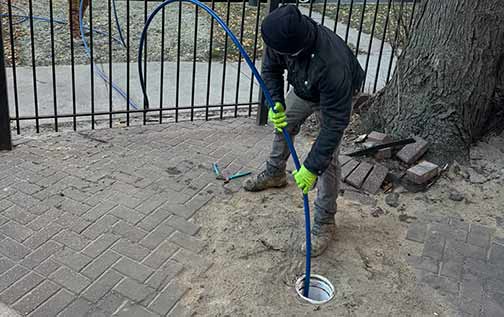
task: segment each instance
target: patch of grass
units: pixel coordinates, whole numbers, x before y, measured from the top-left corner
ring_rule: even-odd
[[[260,11],[258,31],[257,32],[257,41],[256,58],[262,57],[263,47],[263,43],[260,34],[260,23],[267,14],[267,8],[266,4],[262,4],[260,10],[255,6],[250,6],[246,3],[244,8],[242,3],[231,3],[229,6],[229,21],[228,25],[239,40],[243,23],[243,35],[242,44],[251,58],[253,58],[254,52],[254,46],[256,34],[257,16],[258,11]],[[214,28],[212,58],[218,60],[223,58],[226,38],[226,33],[214,21]],[[239,55],[239,51],[228,37],[227,42],[227,61],[238,61]],[[227,18],[228,8],[228,3],[215,3],[215,11],[225,22]],[[242,19],[243,8],[245,9],[244,18]]]
[[[352,14],[350,15],[350,5],[340,5],[338,13],[336,4],[327,4],[325,14],[326,18],[335,19],[338,15],[338,22],[348,24],[350,16],[350,26],[358,30],[360,28],[362,13],[364,9],[364,16],[362,20],[362,30],[364,33],[371,34],[373,24],[376,15],[374,38],[382,40],[386,24],[388,8],[388,3],[384,2],[378,5],[374,3],[365,5],[365,7],[361,4],[354,4],[352,8]],[[401,4],[398,2],[392,2],[387,27],[385,40],[390,43],[394,43],[397,30],[399,30],[397,41],[398,47],[403,47],[407,44],[408,31],[411,18],[413,11],[413,3],[404,3],[401,11]],[[313,6],[313,10],[322,14],[323,12],[323,5],[318,4]]]

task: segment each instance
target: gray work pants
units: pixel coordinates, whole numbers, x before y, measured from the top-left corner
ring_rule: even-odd
[[[335,222],[334,218],[337,208],[336,200],[338,196],[341,168],[338,158],[339,154],[339,145],[333,154],[333,157],[328,167],[318,179],[316,187],[317,189],[317,196],[315,202],[315,220],[314,229],[318,229],[321,224],[331,224]],[[320,117],[320,106],[317,102],[312,102],[299,98],[291,88],[286,97],[286,115],[288,124],[286,128],[292,139],[299,133],[301,125],[312,113],[316,112]],[[267,162],[267,172],[272,175],[285,172],[287,160],[290,154],[287,144],[282,134],[276,131],[270,156]]]

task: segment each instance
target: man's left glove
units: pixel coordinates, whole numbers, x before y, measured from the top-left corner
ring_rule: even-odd
[[[304,194],[306,194],[311,190],[315,183],[317,179],[317,175],[308,170],[303,164],[298,172],[298,170],[294,170],[292,174],[293,174],[295,180],[298,187],[302,190]]]

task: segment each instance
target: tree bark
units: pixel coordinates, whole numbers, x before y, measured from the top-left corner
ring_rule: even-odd
[[[504,109],[504,0],[423,0],[417,4],[418,9],[410,40],[399,58],[393,78],[388,85],[361,108],[361,129],[370,130],[381,130],[397,137],[421,136],[430,142],[429,158],[438,163],[447,163],[454,159],[463,160],[468,158],[469,146],[487,133],[489,128],[497,124],[504,125],[503,120],[495,122]]]

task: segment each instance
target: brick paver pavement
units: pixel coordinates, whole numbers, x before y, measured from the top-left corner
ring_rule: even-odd
[[[504,316],[504,242],[495,236],[495,229],[477,224],[469,224],[456,217],[438,217],[432,216],[427,219],[422,219],[410,225],[405,239],[423,244],[423,251],[421,256],[409,256],[408,261],[417,271],[418,282],[432,287],[451,302],[459,311],[461,317],[470,316],[499,317]]]
[[[240,170],[258,170],[271,146],[271,129],[256,126],[251,118],[233,120],[141,126],[125,128],[51,134],[21,138],[12,152],[0,152],[0,301],[24,315],[35,316],[183,316],[189,312],[179,301],[190,287],[181,280],[181,274],[198,274],[206,271],[213,264],[199,254],[206,244],[196,237],[200,226],[191,221],[195,213],[213,198],[230,195],[240,189],[241,180],[224,185],[215,179],[211,163],[216,162],[230,173]],[[410,225],[406,239],[422,245],[423,253],[419,256],[411,256],[407,260],[418,272],[418,282],[432,287],[457,306],[462,316],[504,316],[504,241],[498,239],[491,228],[475,224],[466,224],[458,219],[431,216]]]
[[[239,189],[240,179],[224,187],[216,181],[212,169],[212,162],[218,162],[221,168],[233,172],[258,168],[270,146],[272,129],[256,127],[252,119],[157,125],[44,135],[19,139],[14,151],[0,153],[0,301],[28,316],[79,316],[87,314],[94,316],[149,316],[182,315],[188,311],[178,302],[188,289],[177,277],[182,272],[204,272],[211,266],[210,262],[198,254],[206,244],[194,236],[200,228],[190,220],[197,211],[216,195],[227,195]]]

